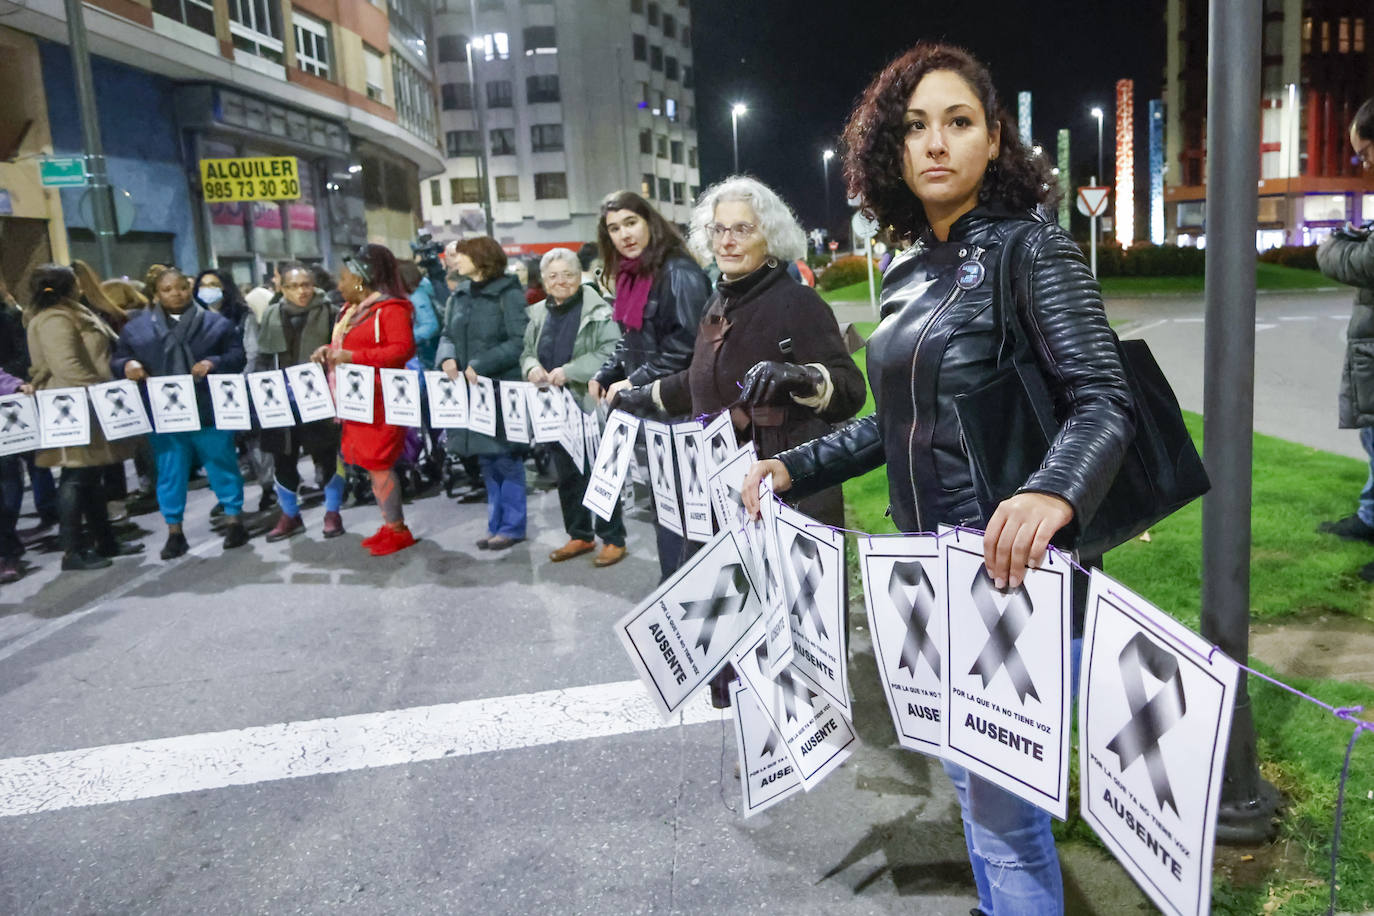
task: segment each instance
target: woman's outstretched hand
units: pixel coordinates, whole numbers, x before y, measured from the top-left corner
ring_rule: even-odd
[[[1016,588],[1024,580],[1027,567],[1036,568],[1042,563],[1051,538],[1073,519],[1074,511],[1071,505],[1060,497],[1048,494],[1027,492],[1015,495],[1000,503],[987,525],[984,539],[985,565],[997,588]]]
[[[789,490],[792,482],[790,474],[785,465],[777,459],[766,459],[757,462],[750,468],[742,484],[742,499],[750,519],[758,519],[760,514],[759,485],[765,477],[771,477],[774,491],[780,493]]]

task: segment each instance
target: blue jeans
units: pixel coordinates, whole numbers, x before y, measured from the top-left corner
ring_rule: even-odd
[[[1367,481],[1360,494],[1357,514],[1360,520],[1370,527],[1374,527],[1374,427],[1362,427],[1359,431],[1360,441],[1370,459],[1370,469]]]
[[[1064,912],[1064,897],[1060,865],[1051,830],[1051,815],[948,761],[942,763],[956,790],[960,804],[966,842],[978,893],[979,909],[988,916],[1050,916]],[[1082,639],[1071,640],[1072,689],[1076,697]]]
[[[157,472],[157,498],[160,510],[168,526],[181,524],[184,515],[189,477],[193,462],[197,462],[204,468],[209,484],[222,506],[226,517],[236,517],[241,514],[243,502],[243,479],[239,470],[233,431],[204,428],[196,432],[154,433],[147,436],[155,457]]]
[[[488,532],[491,536],[503,536],[515,539],[523,539],[526,535],[526,485],[524,461],[521,457],[507,453],[493,455],[481,455],[478,459],[487,493],[489,515]]]

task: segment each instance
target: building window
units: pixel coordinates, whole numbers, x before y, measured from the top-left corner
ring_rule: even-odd
[[[647,82],[639,81],[638,84],[640,101],[639,108],[647,108],[650,101],[650,90]]]
[[[688,190],[689,190],[690,197],[693,201],[697,200],[699,196],[700,190],[699,186],[690,186]]]
[[[496,80],[485,83],[487,108],[512,108],[512,83],[508,80]]]
[[[423,61],[427,62],[430,14],[427,0],[387,0],[388,21],[391,33],[402,41],[407,49],[414,53]]]
[[[650,59],[649,61],[651,69],[655,71],[663,71],[664,62],[662,48],[658,46],[650,46]]]
[[[471,110],[473,106],[472,91],[471,83],[443,83],[441,87],[441,105],[444,110]]]
[[[658,158],[667,158],[668,154],[668,139],[661,135],[656,137],[656,154]]]
[[[468,40],[466,35],[440,35],[437,40],[438,46],[437,53],[439,63],[458,62],[465,62],[467,58],[467,46]]]
[[[678,114],[677,103],[675,99],[669,98],[664,101],[664,115],[671,121],[676,122],[678,118]]]
[[[502,32],[486,33],[473,41],[474,48],[481,48],[482,56],[485,61],[500,60],[508,60],[510,51],[508,33]]]
[[[1321,22],[1321,53],[1330,53],[1331,49],[1331,33],[1329,20]]]
[[[1349,17],[1341,17],[1338,21],[1338,53],[1347,54],[1350,52],[1350,21]]]
[[[691,32],[690,28],[684,25],[681,31],[681,43],[685,46],[691,47]]]
[[[649,155],[653,155],[653,137],[651,131],[642,129],[639,133],[639,150],[641,154]]]
[[[441,206],[443,202],[442,197],[442,186],[440,180],[430,180],[430,194],[432,206]]]
[[[630,11],[635,14],[643,14],[644,10],[644,0],[630,0]]]
[[[664,63],[664,72],[667,79],[677,81],[680,75],[678,58],[671,56],[666,56]]]
[[[648,3],[647,14],[648,24],[655,27],[660,25],[660,7],[658,3],[654,2]]]
[[[685,183],[681,182],[672,182],[673,203],[680,205],[685,203]]]
[[[558,199],[567,199],[567,189],[566,174],[562,172],[536,173],[534,177],[535,183],[535,200]]]
[[[673,140],[670,145],[670,161],[674,164],[683,164],[684,145],[682,141]]]
[[[514,128],[497,128],[490,131],[491,152],[492,156],[514,155],[516,151],[515,146],[515,135]]]
[[[296,63],[299,69],[325,79],[330,79],[330,62],[332,58],[328,24],[320,20],[297,11],[293,13],[293,24],[295,41]]]
[[[527,55],[556,53],[556,35],[554,26],[532,26],[524,29],[523,38],[525,53]]]
[[[369,99],[385,103],[385,91],[384,74],[385,70],[384,55],[364,44],[364,53],[366,94]]]
[[[1353,50],[1357,53],[1364,53],[1365,49],[1365,19],[1361,18],[1355,18],[1354,25]]]
[[[644,35],[636,34],[632,36],[633,59],[636,61],[647,61],[647,41]]]
[[[395,108],[399,124],[414,133],[433,142],[437,141],[437,120],[434,106],[432,82],[400,54],[392,54],[393,92],[395,96]]]
[[[555,152],[564,150],[562,124],[537,124],[531,126],[531,144],[534,152]]]
[[[693,147],[688,149],[688,166],[692,168],[698,168],[698,163],[697,148]]]
[[[689,89],[693,88],[694,84],[693,75],[693,69],[689,66],[685,66],[683,69],[682,83],[684,88]]]
[[[669,179],[660,177],[657,181],[658,185],[658,199],[665,202],[671,200],[671,184]]]
[[[557,75],[543,75],[527,77],[527,102],[532,104],[546,102],[558,102],[560,98],[559,80]]]
[[[206,34],[215,35],[213,4],[202,0],[153,0],[152,7],[153,11],[161,15],[180,22]]]
[[[695,115],[695,109],[689,106],[685,108],[685,113],[684,122],[688,128],[695,129],[697,125]]]
[[[463,203],[477,203],[481,202],[480,185],[477,178],[451,178],[450,183],[450,189],[451,199],[454,204]]]
[[[271,0],[229,0],[228,6],[231,34],[235,48],[281,64],[284,48],[282,40],[281,5]]]
[[[652,93],[651,108],[651,112],[655,117],[663,114],[665,98],[663,92],[655,89]]]
[[[664,14],[662,26],[665,37],[672,38],[677,38],[677,23],[675,18],[670,14]]]
[[[647,173],[643,173],[641,177],[641,187],[640,192],[643,197],[650,200],[654,199],[655,185],[654,175]]]
[[[1302,52],[1309,55],[1312,51],[1313,21],[1311,17],[1303,17],[1301,26]]]
[[[468,130],[452,130],[445,133],[447,155],[451,157],[474,156],[480,154],[479,136],[476,131]]]
[[[502,176],[495,178],[496,196],[498,202],[518,202],[520,198],[519,191],[519,176]]]

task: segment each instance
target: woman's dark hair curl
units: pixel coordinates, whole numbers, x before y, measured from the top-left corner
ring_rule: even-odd
[[[1001,104],[987,67],[961,47],[935,42],[921,42],[886,66],[864,92],[845,129],[842,142],[845,179],[849,195],[863,200],[863,212],[877,220],[891,241],[911,242],[930,226],[921,203],[904,182],[902,171],[905,138],[904,117],[907,103],[920,81],[930,72],[944,70],[959,75],[981,101],[990,129],[994,120],[1000,125],[998,157],[985,174],[979,196],[980,202],[996,202],[1016,211],[1052,204],[1057,198],[1057,187],[1046,159],[1034,155],[1020,142],[1016,124]]]
[[[613,284],[623,257],[613,243],[606,227],[606,217],[611,211],[628,210],[637,214],[648,223],[650,231],[649,243],[639,257],[639,275],[654,274],[672,254],[686,254],[686,244],[678,229],[666,219],[640,195],[630,191],[622,190],[610,194],[602,201],[597,228],[597,243],[603,263],[603,282],[608,286]]]
[[[77,288],[77,278],[75,272],[68,266],[49,263],[40,266],[34,270],[30,278],[30,304],[37,309],[47,308],[65,299],[73,298]]]

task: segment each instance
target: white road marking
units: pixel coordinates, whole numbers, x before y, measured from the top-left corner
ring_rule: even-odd
[[[1308,315],[1301,316],[1279,316],[1277,320],[1283,322],[1308,321],[1315,320],[1316,316]]]
[[[635,680],[550,691],[112,745],[0,760],[0,817],[27,815],[277,780],[382,767],[652,730],[676,725],[719,721],[722,711],[711,708],[704,694],[667,723],[662,719],[640,681]]]
[[[1147,331],[1159,326],[1169,323],[1170,319],[1160,319],[1145,324],[1139,327],[1130,329],[1128,332],[1130,338],[1139,338]]]
[[[1206,319],[1203,317],[1179,317],[1172,320],[1178,323],[1203,323]]]

